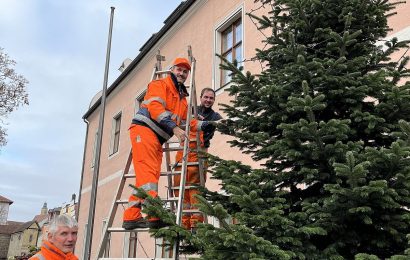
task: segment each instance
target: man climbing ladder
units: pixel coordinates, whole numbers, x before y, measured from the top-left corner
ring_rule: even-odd
[[[162,159],[162,144],[168,140],[174,135],[178,138],[181,143],[187,138],[185,131],[179,127],[185,123],[187,115],[187,99],[188,93],[184,84],[191,69],[190,62],[184,58],[176,58],[173,63],[169,75],[165,78],[154,80],[150,82],[144,100],[129,129],[132,146],[132,156],[136,180],[136,187],[141,188],[146,191],[149,196],[158,197],[158,183],[160,174]],[[151,217],[143,218],[141,210],[144,200],[133,195],[129,197],[128,208],[124,211],[123,220],[123,228],[127,229],[144,228],[156,228],[164,224],[157,218]],[[209,122],[205,121],[201,121],[193,119],[190,123],[190,126],[193,131],[199,131],[208,128]]]
[[[215,101],[215,91],[210,88],[205,88],[201,91],[200,100],[200,105],[197,109],[198,117],[201,120],[205,120],[212,123],[199,135],[200,139],[200,144],[202,152],[206,152],[210,145],[210,141],[214,135],[216,128],[212,122],[222,119],[221,115],[213,110],[212,107]],[[197,165],[193,165],[187,166],[186,183],[186,187],[184,196],[183,207],[184,210],[195,210],[198,208],[195,206],[198,202],[194,195],[199,193],[198,189],[193,187],[196,185],[205,185],[201,182],[199,164]],[[202,213],[198,212],[194,212],[190,213],[184,213],[182,217],[182,224],[185,229],[195,229],[198,222],[204,222],[204,217]],[[189,145],[190,149],[187,160],[189,162],[198,162],[198,154],[197,149],[196,132],[191,130],[190,133],[190,141]],[[181,175],[174,175],[174,187],[179,187]],[[181,162],[183,158],[183,151],[178,151],[175,158],[176,162]],[[175,189],[175,196],[179,197],[179,191]],[[204,168],[204,182],[206,178],[206,172]],[[181,170],[181,167],[176,167],[177,171]]]

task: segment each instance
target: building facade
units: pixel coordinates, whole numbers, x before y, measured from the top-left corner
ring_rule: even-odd
[[[8,222],[4,225],[0,225],[0,260],[8,259],[7,258],[11,236],[14,232],[16,230],[24,223],[22,222],[10,221],[6,221]]]
[[[38,238],[40,232],[40,228],[36,221],[30,221],[20,225],[15,231],[11,234],[7,257],[12,257],[25,255],[28,255],[30,251],[29,252],[30,247],[36,247]]]
[[[251,12],[258,16],[267,9],[256,9],[260,5],[252,0],[232,0],[228,1],[212,0],[188,0],[183,2],[166,20],[162,29],[147,41],[141,49],[139,54],[128,66],[108,89],[101,150],[100,165],[91,258],[94,258],[101,236],[103,227],[107,220],[110,208],[131,147],[127,129],[143,97],[145,89],[150,79],[158,51],[167,58],[163,63],[164,67],[169,66],[175,57],[187,57],[187,45],[191,46],[197,62],[195,80],[198,90],[207,87],[213,88],[217,93],[214,109],[220,112],[217,103],[228,103],[230,98],[224,88],[229,85],[229,75],[219,69],[220,60],[215,54],[219,54],[230,60],[237,59],[244,70],[256,73],[262,68],[259,63],[250,59],[255,55],[255,48],[263,48],[264,35],[257,29],[253,21],[245,14]],[[79,231],[75,255],[83,256],[85,233],[89,211],[92,178],[93,174],[97,131],[99,120],[101,92],[92,99],[89,109],[83,117],[87,124],[87,131],[85,143],[83,169],[81,181],[78,219]],[[161,250],[155,250],[155,244],[148,234],[141,233],[132,235],[120,233],[112,235],[110,242],[111,246],[107,253],[111,257],[161,257]],[[208,151],[225,159],[241,160],[245,164],[257,166],[249,157],[244,155],[238,150],[229,146],[227,137],[216,133]],[[397,15],[391,18],[390,23],[393,28],[391,35],[398,36],[400,40],[409,39],[410,21],[403,18],[410,12],[410,2],[399,6]],[[218,182],[210,179],[208,174],[207,187],[211,190],[218,191]],[[120,227],[122,222],[122,209],[117,212],[114,226]],[[127,189],[122,198],[127,199],[132,189]],[[166,189],[159,190],[159,196],[166,196]],[[159,187],[165,187],[165,179],[160,179]]]
[[[14,202],[0,195],[0,225],[4,225],[7,224],[9,209],[10,205]]]

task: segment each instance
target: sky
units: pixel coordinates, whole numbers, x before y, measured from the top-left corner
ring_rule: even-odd
[[[30,104],[19,108],[6,119],[8,139],[7,145],[0,148],[0,195],[15,202],[10,206],[8,221],[29,221],[39,213],[45,201],[49,208],[59,207],[70,202],[72,193],[78,194],[80,183],[86,125],[82,119],[94,95],[103,88],[104,73],[111,6],[115,6],[108,87],[120,74],[118,69],[125,58],[133,59],[139,54],[139,50],[152,34],[160,30],[164,21],[181,2],[180,0],[0,0],[0,48],[18,63],[14,69],[29,81],[27,88]]]

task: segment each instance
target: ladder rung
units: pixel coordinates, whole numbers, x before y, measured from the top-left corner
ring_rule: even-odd
[[[129,230],[123,228],[117,227],[112,227],[107,229],[108,232],[145,232],[149,231],[149,228],[140,228]]]
[[[185,186],[185,189],[198,189],[198,186]],[[174,190],[178,190],[181,188],[178,186],[174,186],[176,187],[171,187],[170,189]]]
[[[180,175],[181,173],[181,171],[174,171],[170,172],[161,172],[160,176],[164,176],[175,175]]]
[[[179,140],[169,140],[165,143],[170,144],[179,144],[180,143]]]
[[[197,162],[189,162],[188,161],[187,166],[197,166],[200,164]],[[182,167],[182,163],[178,163],[177,165],[176,163],[176,167]],[[175,164],[170,164],[171,167],[175,166]]]
[[[127,178],[135,178],[135,174],[133,172],[132,174],[128,173],[129,174],[125,174],[124,177]]]
[[[107,257],[109,258],[102,257],[104,258],[98,258],[98,260],[171,260],[175,258],[160,258],[156,257],[154,258],[150,257],[146,258],[113,258]]]
[[[155,74],[157,75],[166,74],[172,72],[169,70],[164,70],[162,71],[156,71]]]
[[[183,209],[182,212],[185,213],[204,213],[202,212],[198,209]]]
[[[163,151],[166,152],[181,151],[185,148],[181,147],[170,147],[168,148],[163,148]]]
[[[177,202],[178,201],[178,197],[170,197],[166,199],[161,199],[162,201],[167,202]]]
[[[171,197],[169,198],[165,198],[163,199],[161,198],[162,201],[167,202],[173,202],[178,201],[178,197]],[[122,200],[116,200],[116,203],[119,204],[128,204],[128,200],[124,200],[126,199]]]

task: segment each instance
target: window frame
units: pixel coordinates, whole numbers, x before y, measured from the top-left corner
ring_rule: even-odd
[[[226,58],[228,54],[231,54],[232,58],[232,62],[237,56],[238,58],[237,51],[240,47],[240,51],[243,52],[243,32],[242,34],[243,28],[243,22],[241,17],[239,17],[231,23],[229,24],[227,28],[220,32],[221,42],[220,50],[221,50],[220,54],[221,56]],[[223,87],[224,86],[230,83],[230,81],[226,82],[225,81],[227,71],[220,69],[220,80],[219,85]],[[232,38],[231,47],[230,47],[225,50],[224,49],[225,38],[228,34],[227,31],[230,30],[232,34]],[[236,38],[237,34],[237,31],[239,27],[239,23],[240,24],[241,32],[241,38],[238,42]],[[241,52],[240,57],[242,57],[242,53]],[[229,45],[231,43],[228,43],[228,47]]]
[[[245,42],[244,33],[245,29],[244,8],[243,4],[241,4],[236,8],[214,27],[214,53],[222,54],[222,33],[226,31],[230,27],[236,23],[240,20],[241,22],[241,38],[240,45],[235,46],[237,47],[241,46],[241,50],[240,57],[244,58]],[[219,57],[215,56],[213,60],[213,65],[212,86],[218,95],[223,89],[229,86],[231,82],[227,82],[226,84],[221,85],[223,72],[219,67],[221,60]],[[244,66],[243,64],[240,65]]]
[[[111,137],[110,144],[109,157],[111,157],[118,153],[121,141],[120,135],[121,136],[122,111],[120,111],[113,116],[112,120]]]
[[[133,117],[134,117],[136,113],[137,113],[142,102],[145,96],[147,90],[145,87],[143,90],[139,91],[135,97],[134,102],[134,113]]]

